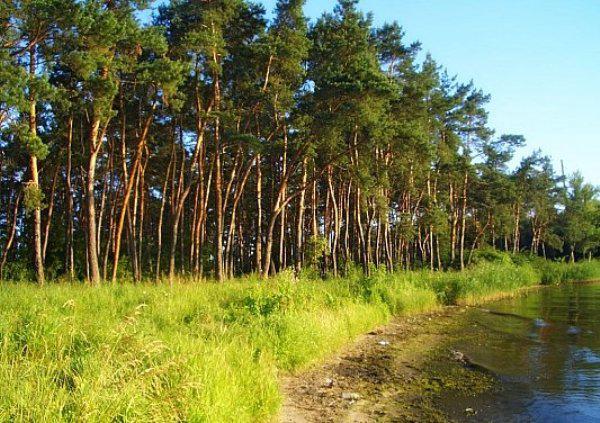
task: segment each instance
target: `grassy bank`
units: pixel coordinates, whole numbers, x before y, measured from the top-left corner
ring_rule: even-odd
[[[104,421],[265,421],[277,413],[280,397],[277,380],[281,373],[294,372],[330,355],[360,334],[387,322],[392,316],[429,311],[446,304],[462,302],[470,303],[537,284],[600,278],[600,262],[571,265],[541,262],[504,261],[493,263],[484,260],[470,271],[445,273],[413,272],[393,274],[375,273],[367,278],[356,271],[343,279],[294,281],[292,274],[283,274],[266,283],[251,277],[224,284],[184,284],[172,288],[150,285],[91,288],[79,285],[50,285],[42,290],[32,285],[6,283],[0,289],[0,421],[59,421],[63,420]]]

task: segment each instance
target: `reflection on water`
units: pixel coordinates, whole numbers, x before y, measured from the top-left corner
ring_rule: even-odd
[[[489,307],[489,311],[473,309],[467,315],[468,328],[464,336],[454,346],[466,353],[474,362],[493,371],[500,379],[503,389],[495,395],[488,419],[495,421],[589,422],[600,421],[600,284],[581,284],[540,290],[519,298],[495,303]]]

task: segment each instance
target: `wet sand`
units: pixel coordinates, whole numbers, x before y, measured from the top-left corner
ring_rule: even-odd
[[[453,341],[464,334],[465,319],[461,318],[466,309],[461,307],[453,307],[434,314],[395,319],[389,324],[364,336],[334,358],[301,374],[285,378],[283,382],[284,403],[280,415],[280,422],[436,422],[480,420],[485,414],[485,396],[492,398],[491,392],[499,388],[493,375],[464,358],[450,347]]]

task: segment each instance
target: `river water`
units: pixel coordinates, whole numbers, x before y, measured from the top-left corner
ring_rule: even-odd
[[[453,348],[464,353],[476,367],[489,370],[499,380],[499,389],[472,399],[469,407],[474,409],[471,417],[464,416],[466,401],[447,401],[442,405],[451,415],[462,416],[459,420],[487,421],[546,422],[600,422],[600,284],[574,284],[558,287],[544,288],[514,299],[500,301],[487,305],[485,309],[472,309],[466,313],[463,334],[453,341]]]

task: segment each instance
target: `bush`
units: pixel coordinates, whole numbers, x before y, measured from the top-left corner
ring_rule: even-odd
[[[489,248],[483,248],[474,252],[471,260],[474,265],[485,263],[495,263],[504,264],[513,263],[512,256],[508,253],[500,250]]]

